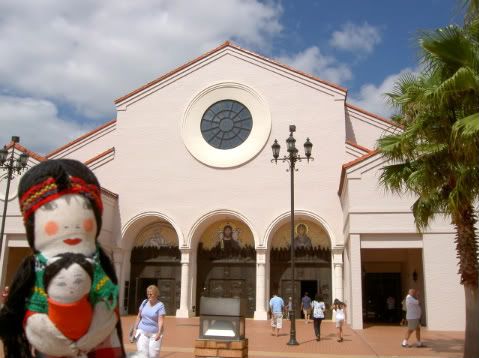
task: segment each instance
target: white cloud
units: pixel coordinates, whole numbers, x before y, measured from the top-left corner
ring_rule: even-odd
[[[357,25],[350,23],[346,23],[341,30],[333,32],[332,37],[330,41],[330,45],[339,49],[356,53],[368,54],[372,52],[375,45],[379,44],[381,41],[381,36],[378,28],[371,26],[366,22],[361,25]]]
[[[278,20],[283,10],[278,2],[254,0],[203,0],[199,1],[177,0],[147,0],[129,1],[125,0],[83,1],[71,2],[60,0],[34,1],[2,0],[0,4],[0,52],[2,57],[0,63],[0,88],[24,96],[66,103],[75,108],[82,114],[96,119],[100,116],[109,117],[114,113],[113,100],[168,71],[229,39],[252,48],[268,48],[269,40],[283,30]]]
[[[0,95],[0,142],[2,145],[10,142],[12,134],[20,137],[20,143],[29,149],[39,153],[44,154],[84,133],[87,129],[77,124],[65,121],[59,118],[57,108],[52,102],[30,98],[24,98]]]
[[[302,52],[296,54],[292,56],[285,56],[278,58],[278,61],[285,63],[296,69],[316,75],[322,79],[330,81],[337,84],[341,84],[346,81],[350,80],[352,77],[352,73],[350,69],[347,65],[339,63],[332,57],[323,55],[318,47],[314,46],[308,48]]]
[[[385,117],[389,117],[394,113],[394,109],[387,101],[385,94],[392,92],[394,85],[403,74],[408,73],[417,73],[417,70],[407,68],[400,71],[399,73],[390,75],[384,79],[382,83],[377,86],[373,84],[368,84],[364,85],[360,88],[359,93],[353,94],[348,97],[348,102],[356,105],[368,111]]]

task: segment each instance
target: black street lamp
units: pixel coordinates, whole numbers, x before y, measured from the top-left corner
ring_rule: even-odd
[[[11,154],[9,159],[8,157],[8,151],[5,145],[3,149],[0,149],[0,169],[7,171],[6,179],[7,179],[6,191],[4,205],[1,228],[0,233],[0,253],[2,252],[3,240],[5,225],[8,202],[10,185],[11,180],[14,178],[14,173],[20,174],[26,167],[28,160],[29,156],[25,153],[21,153],[17,159],[14,159],[15,149],[15,144],[20,142],[20,138],[17,136],[12,136],[12,140],[13,144]]]
[[[291,179],[291,210],[290,229],[291,235],[290,239],[291,259],[291,274],[292,296],[293,297],[292,304],[292,311],[290,314],[291,327],[290,332],[290,339],[287,345],[298,345],[296,338],[295,313],[295,303],[296,299],[295,294],[295,261],[294,238],[294,173],[297,169],[295,168],[296,162],[305,159],[309,162],[315,158],[311,157],[312,145],[308,137],[304,145],[305,153],[305,157],[301,157],[298,153],[299,152],[295,145],[296,141],[292,134],[297,130],[295,125],[289,125],[290,134],[286,141],[288,155],[285,155],[281,160],[284,162],[289,162],[289,168]],[[274,144],[272,145],[273,157],[271,161],[277,163],[280,151],[280,146],[275,138]]]

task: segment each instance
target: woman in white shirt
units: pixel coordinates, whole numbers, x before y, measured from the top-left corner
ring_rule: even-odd
[[[324,312],[326,309],[325,303],[324,303],[321,295],[317,294],[316,294],[315,298],[312,302],[311,305],[312,309],[313,321],[314,331],[316,338],[317,341],[320,341],[320,331],[321,323],[324,318]]]
[[[346,311],[345,313],[346,304],[342,302],[337,299],[335,299],[333,305],[333,309],[335,312],[335,316],[337,332],[337,342],[342,342],[343,340],[343,328],[342,328],[346,319]]]

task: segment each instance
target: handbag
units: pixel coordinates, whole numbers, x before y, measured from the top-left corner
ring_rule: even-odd
[[[130,329],[129,332],[128,336],[129,340],[130,343],[134,343],[136,342],[139,335],[135,335],[135,325],[133,324]]]
[[[135,324],[133,324],[130,328],[129,332],[128,337],[130,343],[134,343],[137,341],[140,334],[140,333],[137,329],[135,335]],[[142,303],[140,307],[139,311],[140,317],[143,308],[147,302],[147,299],[145,299]]]

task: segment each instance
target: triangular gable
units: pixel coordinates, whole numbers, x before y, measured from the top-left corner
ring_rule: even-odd
[[[214,49],[175,69],[144,85],[121,97],[115,100],[115,104],[119,105],[119,104],[136,95],[148,90],[162,82],[190,68],[207,59],[216,55],[222,51],[229,49],[236,51],[241,54],[249,56],[285,71],[298,75],[308,80],[311,80],[319,84],[327,87],[331,90],[346,95],[347,89],[331,82],[326,81],[307,73],[300,71],[289,66],[240,47],[228,41],[227,41]]]

